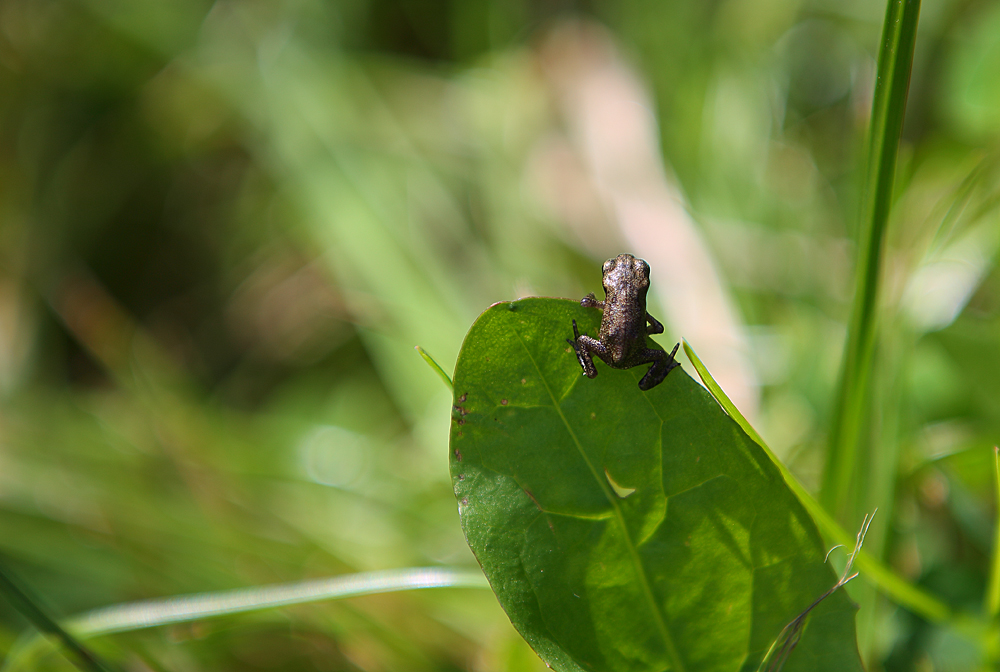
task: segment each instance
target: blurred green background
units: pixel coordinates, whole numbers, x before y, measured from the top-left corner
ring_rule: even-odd
[[[851,295],[863,144],[884,7],[879,3],[838,0],[600,1],[446,0],[0,0],[0,554],[59,616],[131,600],[405,566],[475,566],[460,531],[446,465],[450,393],[412,349],[420,344],[450,372],[467,327],[490,303],[530,295],[577,297],[600,288],[600,262],[626,250],[651,261],[651,313],[667,322],[666,346],[685,336],[782,459],[813,489],[819,486]],[[1000,431],[1000,276],[997,272],[1000,114],[1000,4],[976,0],[928,0],[923,4],[887,254],[869,461],[859,465],[857,486],[879,511],[868,547],[902,575],[960,609],[981,610],[995,517],[992,448]],[[128,670],[537,670],[543,666],[520,640],[488,591],[444,590],[370,597],[116,635],[94,644]],[[866,592],[857,582],[860,647],[870,670],[972,670],[979,654],[963,639]],[[0,657],[29,626],[0,599]],[[73,669],[54,653],[38,663],[48,670]]]

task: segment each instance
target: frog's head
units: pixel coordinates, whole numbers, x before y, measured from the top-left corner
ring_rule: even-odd
[[[649,285],[649,265],[644,260],[636,258],[629,254],[622,254],[606,261],[602,268],[602,276],[604,288],[607,294],[619,293],[627,289],[639,290],[644,295]]]

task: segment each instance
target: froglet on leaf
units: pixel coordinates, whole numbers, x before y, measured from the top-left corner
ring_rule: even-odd
[[[679,346],[675,345],[671,353],[646,347],[646,335],[664,333],[663,325],[646,312],[646,298],[649,286],[649,264],[628,254],[622,254],[605,262],[602,269],[602,282],[606,295],[605,301],[598,301],[592,292],[581,300],[581,306],[603,309],[598,339],[579,333],[577,323],[573,320],[574,339],[566,339],[574,349],[585,376],[594,378],[598,375],[593,360],[595,354],[613,369],[626,369],[646,363],[653,364],[639,382],[639,389],[646,391],[661,383],[672,369],[680,365],[674,358]]]

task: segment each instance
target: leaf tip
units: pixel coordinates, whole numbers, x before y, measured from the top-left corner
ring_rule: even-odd
[[[441,378],[447,386],[449,390],[453,392],[454,388],[453,381],[439,364],[420,346],[416,345],[414,349],[423,359]]]

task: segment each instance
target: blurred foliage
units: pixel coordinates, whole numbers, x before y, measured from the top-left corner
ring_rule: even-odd
[[[450,371],[467,327],[492,302],[531,294],[578,297],[598,287],[601,260],[623,250],[613,214],[580,191],[557,189],[570,170],[553,159],[552,146],[573,145],[543,56],[553,30],[579,19],[601,23],[652,92],[666,171],[676,181],[740,310],[761,392],[756,426],[776,451],[810,486],[818,484],[850,297],[861,156],[883,6],[850,0],[571,1],[319,0],[0,0],[0,554],[62,616],[120,601],[410,565],[475,563],[461,536],[447,472],[448,391],[412,350],[419,343]],[[995,519],[992,450],[1000,428],[1000,279],[996,267],[1000,107],[1000,11],[995,4],[973,0],[926,0],[922,11],[891,225],[871,436],[877,468],[891,469],[870,545],[900,573],[960,609],[982,608]],[[381,596],[101,638],[94,648],[129,669],[540,669],[487,592],[442,591]],[[868,594],[858,580],[860,646],[870,669],[976,669],[978,655],[962,637]],[[0,655],[27,625],[0,600]],[[70,669],[55,653],[44,669]],[[572,216],[598,223],[588,230],[573,226]]]

